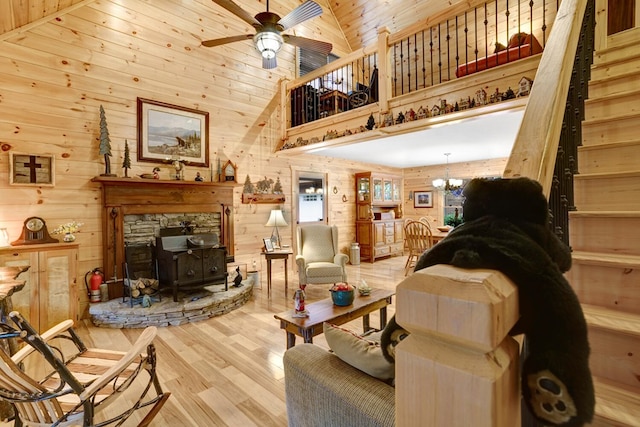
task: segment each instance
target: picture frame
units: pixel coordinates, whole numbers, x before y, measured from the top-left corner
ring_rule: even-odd
[[[53,187],[55,184],[55,157],[52,155],[34,154],[11,152],[9,159],[10,174],[9,179],[10,185],[39,186],[46,186]]]
[[[433,191],[414,191],[413,196],[414,204],[414,208],[433,208]]]
[[[264,238],[263,240],[264,244],[264,248],[266,253],[270,253],[275,251],[275,249],[272,240],[269,238]]]
[[[209,112],[183,107],[139,97],[137,103],[138,161],[146,162],[167,163],[178,160],[189,166],[209,167]]]

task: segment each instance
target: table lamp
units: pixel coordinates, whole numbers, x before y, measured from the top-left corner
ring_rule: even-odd
[[[278,209],[274,210],[271,210],[269,219],[265,226],[269,226],[274,227],[271,238],[275,248],[281,248],[280,242],[280,238],[278,228],[278,226],[286,226],[288,225],[285,220],[283,216],[282,211]]]

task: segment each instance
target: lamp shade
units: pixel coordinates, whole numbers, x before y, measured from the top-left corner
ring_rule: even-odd
[[[283,214],[281,210],[271,210],[269,219],[265,226],[275,227],[282,226],[286,226],[288,225],[283,216]]]
[[[0,228],[0,247],[6,247],[10,246],[9,238],[7,228]]]

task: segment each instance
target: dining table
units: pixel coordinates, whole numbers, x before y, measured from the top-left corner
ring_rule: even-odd
[[[443,239],[448,235],[449,231],[441,231],[437,229],[433,229],[432,232],[432,240],[434,245]]]

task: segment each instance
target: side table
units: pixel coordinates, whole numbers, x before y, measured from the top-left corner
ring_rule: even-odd
[[[270,295],[272,279],[272,274],[271,261],[275,259],[284,259],[285,287],[285,296],[288,288],[288,259],[291,254],[292,256],[292,250],[282,249],[271,252],[262,252],[262,255],[264,255],[267,263],[267,285],[268,295]]]

